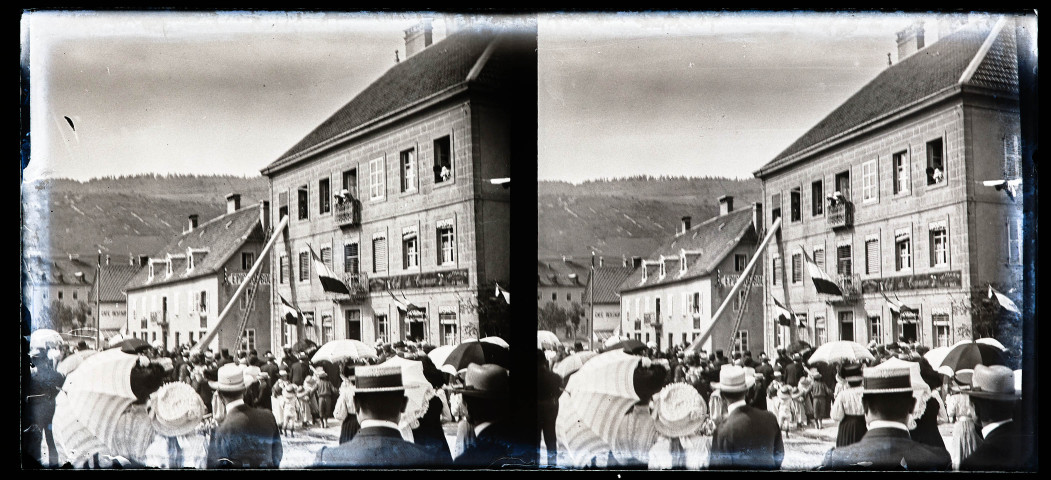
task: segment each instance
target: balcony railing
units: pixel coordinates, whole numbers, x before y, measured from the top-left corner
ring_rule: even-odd
[[[843,228],[850,228],[853,224],[853,204],[849,201],[842,200],[833,205],[829,205],[827,218],[829,226],[834,229]]]
[[[358,303],[364,301],[368,293],[368,281],[366,275],[362,273],[345,273],[343,276],[343,281],[350,292],[350,296],[346,296],[341,300]]]
[[[853,275],[838,275],[832,278],[839,286],[843,294],[841,302],[854,302],[861,298],[862,292],[862,283],[859,275],[855,274]]]
[[[340,200],[335,203],[335,212],[337,224],[342,227],[349,226],[360,225],[361,218],[360,211],[360,201],[351,197],[345,200]]]

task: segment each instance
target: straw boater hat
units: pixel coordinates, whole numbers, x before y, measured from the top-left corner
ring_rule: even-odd
[[[234,364],[226,364],[219,368],[217,376],[218,378],[216,391],[225,392],[233,392],[242,391],[246,389],[244,370],[242,366]]]
[[[899,393],[912,393],[914,389],[910,379],[910,370],[905,368],[868,368],[863,373],[863,394],[866,395]]]
[[[488,364],[480,365],[471,363],[466,370],[464,388],[456,388],[452,391],[468,396],[487,398],[507,398],[509,394],[509,371],[495,364]]]
[[[1015,374],[1009,367],[998,365],[989,366],[976,365],[972,376],[971,387],[963,392],[973,397],[992,400],[1005,401],[1018,400],[1021,396],[1021,392],[1015,389]]]
[[[359,394],[404,391],[401,367],[393,366],[360,366],[355,369],[356,382],[355,395]]]
[[[747,374],[746,368],[738,366],[724,366],[720,371],[720,378],[719,382],[711,382],[712,387],[724,392],[743,392],[748,390],[755,382],[754,374]]]
[[[161,435],[171,437],[185,435],[194,431],[200,423],[207,412],[206,407],[197,392],[188,384],[180,382],[173,382],[164,385],[157,391],[152,394],[149,406],[149,412],[153,427]]]
[[[676,438],[694,434],[703,426],[708,417],[703,399],[696,389],[686,383],[673,383],[664,387],[653,399],[651,413],[657,431],[667,437]]]

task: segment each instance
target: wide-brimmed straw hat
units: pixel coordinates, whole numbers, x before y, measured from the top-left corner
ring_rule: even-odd
[[[973,397],[992,400],[1008,401],[1019,399],[1022,393],[1015,388],[1015,374],[1009,367],[998,365],[989,366],[976,365],[971,380],[971,387],[962,391]]]
[[[164,385],[151,395],[149,412],[153,427],[161,435],[171,437],[183,435],[193,432],[200,423],[207,412],[206,408],[199,394],[188,384],[180,382],[173,382]]]
[[[708,416],[703,398],[693,387],[685,383],[673,383],[664,387],[653,399],[651,413],[656,430],[663,435],[674,438],[682,437],[696,433],[704,424]]]
[[[886,394],[912,392],[914,390],[910,378],[910,370],[906,368],[870,368],[863,371],[863,395]]]
[[[216,391],[225,392],[233,392],[242,391],[246,389],[244,370],[242,366],[235,364],[229,363],[219,368],[217,376],[218,378]]]
[[[244,378],[245,385],[249,385],[258,381],[262,374],[262,372],[260,368],[256,366],[249,366],[243,368]]]
[[[748,374],[745,367],[727,365],[720,369],[720,378],[719,382],[711,382],[713,388],[726,392],[743,392],[748,390],[755,382],[754,374]]]

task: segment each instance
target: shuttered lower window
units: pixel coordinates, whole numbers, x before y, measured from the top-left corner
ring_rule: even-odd
[[[310,263],[309,252],[304,252],[299,253],[299,272],[298,281],[309,281]]]
[[[279,271],[280,279],[280,283],[287,283],[290,276],[290,264],[288,256],[280,256],[280,267]]]
[[[329,247],[325,247],[321,249],[320,254],[323,264],[331,271],[333,270],[332,249]]]
[[[825,271],[825,252],[824,248],[814,248],[812,253],[814,262],[819,268],[821,271]]]
[[[798,283],[802,281],[802,254],[792,254],[792,278],[791,280],[793,284]]]
[[[865,242],[866,260],[866,274],[878,274],[880,271],[880,256],[878,239],[870,239]]]
[[[373,238],[372,248],[373,252],[373,273],[387,273],[387,251],[386,236],[379,236]]]
[[[356,274],[359,273],[359,248],[358,243],[349,243],[344,245],[344,273]]]
[[[837,273],[840,275],[851,275],[852,271],[852,254],[850,245],[844,245],[837,247]]]

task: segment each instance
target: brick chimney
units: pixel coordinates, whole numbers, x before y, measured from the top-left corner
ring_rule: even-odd
[[[431,20],[425,19],[418,24],[405,30],[405,37],[406,59],[421,51],[432,44],[432,29]]]
[[[681,219],[681,229],[680,233],[684,233],[690,230],[692,217],[690,216],[683,216]]]
[[[896,33],[896,38],[898,49],[898,62],[899,62],[921,49],[925,46],[924,39],[924,27],[922,22],[917,22]]]
[[[195,214],[193,214],[188,216],[188,232],[190,232],[194,230],[198,225],[198,223],[199,215]]]
[[[149,261],[149,256],[145,255],[141,255],[138,257],[139,261],[139,265],[140,267],[144,267],[148,265]]]
[[[719,196],[718,200],[720,207],[720,216],[724,216],[733,211],[733,196],[729,195],[724,195],[720,197]]]
[[[231,193],[226,196],[227,206],[227,214],[235,212],[240,209],[241,199],[241,195],[237,193]]]

